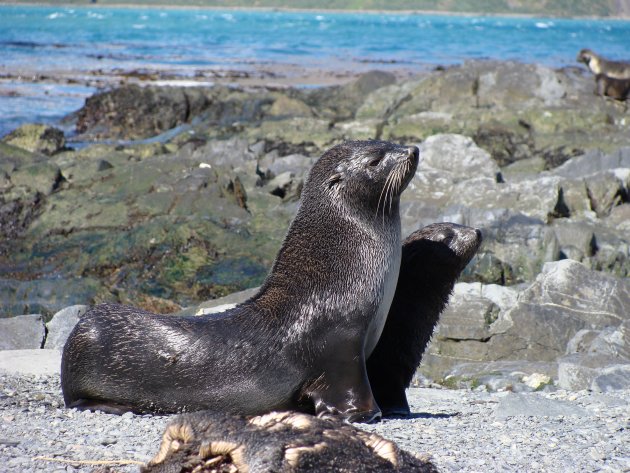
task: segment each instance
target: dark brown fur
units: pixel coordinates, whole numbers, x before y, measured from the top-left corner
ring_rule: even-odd
[[[595,76],[596,86],[595,93],[601,96],[607,96],[616,100],[624,101],[627,100],[630,94],[630,79],[617,79],[609,77],[603,74],[598,74]]]
[[[410,413],[405,391],[409,386],[442,311],[446,306],[457,278],[479,248],[482,239],[480,231],[469,227],[448,223],[436,223],[423,228],[411,234],[403,243],[401,268],[395,295],[381,338],[367,362],[368,375],[375,398],[384,416],[404,416]]]
[[[426,459],[421,459],[399,448],[393,443],[373,433],[366,432],[337,419],[321,419],[313,416],[291,412],[274,412],[254,418],[200,412],[179,417],[167,426],[158,454],[142,471],[146,473],[176,473],[193,471],[197,473],[214,473],[232,471],[256,473],[382,473],[392,472],[436,473],[437,469]]]

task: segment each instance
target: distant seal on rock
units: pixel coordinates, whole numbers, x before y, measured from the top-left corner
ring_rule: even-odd
[[[197,317],[158,315],[127,306],[99,304],[84,315],[70,335],[62,354],[61,381],[66,406],[108,412],[165,413],[199,410],[255,415],[276,410],[298,410],[324,416],[338,415],[349,421],[368,422],[380,416],[366,373],[365,358],[375,347],[387,317],[399,273],[401,252],[399,197],[413,176],[419,160],[418,149],[380,141],[354,141],[332,147],[314,165],[304,186],[301,204],[269,274],[257,295],[226,312]]]
[[[384,329],[376,347],[368,359],[367,364],[368,375],[374,396],[384,416],[408,416],[410,412],[405,392],[409,386],[441,313],[445,308],[457,278],[478,250],[482,240],[481,232],[475,228],[449,223],[434,223],[411,234],[403,243],[401,268],[395,294]]]
[[[610,78],[619,79],[630,79],[630,62],[616,61],[610,61],[598,55],[589,49],[582,49],[577,56],[577,61],[585,64],[594,75],[602,74]]]
[[[595,77],[596,85],[595,94],[602,96],[606,96],[618,100],[623,101],[627,100],[630,95],[630,79],[618,79],[607,76],[603,74],[597,74]]]
[[[322,419],[306,414],[291,412],[275,412],[251,418],[206,412],[181,415],[166,427],[158,453],[141,471],[145,473],[169,473],[183,471],[218,472],[229,471],[265,473],[347,472],[366,473],[398,472],[435,473],[438,469],[425,457],[419,457],[398,448],[396,444],[374,433],[370,433],[336,419]]]

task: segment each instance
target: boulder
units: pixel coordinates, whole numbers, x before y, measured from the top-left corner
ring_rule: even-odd
[[[63,149],[65,145],[65,137],[63,131],[53,127],[41,124],[26,124],[18,128],[2,138],[3,142],[23,149],[28,151],[51,155],[56,153]]]
[[[590,389],[603,392],[630,388],[630,362],[606,355],[590,354],[571,354],[560,359],[558,366],[558,386],[563,389],[574,390]]]
[[[396,82],[396,76],[386,71],[373,70],[362,74],[356,79],[344,85],[328,87],[323,87],[307,91],[304,95],[304,100],[312,107],[317,108],[319,116],[323,116],[336,121],[346,120],[355,117],[358,109],[369,94],[384,87],[388,86]]]
[[[574,260],[564,260],[545,264],[533,283],[519,292],[515,304],[513,296],[508,296],[505,300],[507,304],[495,296],[496,304],[472,286],[461,287],[454,292],[449,305],[442,315],[434,337],[427,349],[420,368],[422,374],[432,379],[444,379],[457,364],[500,360],[525,360],[550,363],[565,355],[568,346],[585,346],[584,330],[604,331],[600,334],[588,337],[588,347],[600,347],[597,356],[610,356],[616,353],[618,365],[620,353],[627,353],[628,343],[626,334],[630,303],[630,281],[592,270]],[[578,334],[584,339],[579,343],[573,338]]]
[[[52,318],[46,325],[46,329],[47,333],[45,342],[43,348],[48,349],[55,349],[62,350],[67,339],[74,327],[81,317],[87,310],[89,306],[81,305],[75,305],[63,309],[55,314]]]
[[[45,336],[45,330],[42,315],[36,314],[24,315],[7,318],[0,318],[0,350],[8,350],[37,349],[42,348]]]

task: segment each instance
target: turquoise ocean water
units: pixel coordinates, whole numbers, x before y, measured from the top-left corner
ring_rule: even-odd
[[[557,67],[576,65],[575,56],[581,48],[588,47],[611,58],[630,58],[630,21],[423,15],[415,14],[383,14],[196,10],[113,8],[75,8],[0,6],[0,136],[23,122],[52,121],[82,106],[84,98],[95,90],[85,85],[29,81],[29,74],[90,74],[96,71],[155,69],[193,76],[198,69],[252,70],[258,64],[278,63],[325,69],[401,68],[426,70],[436,65],[456,64],[472,58],[511,59]],[[18,81],[14,76],[17,71],[26,71]]]

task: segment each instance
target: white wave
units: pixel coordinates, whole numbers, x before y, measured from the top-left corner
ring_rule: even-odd
[[[99,19],[104,19],[105,17],[106,16],[100,13],[90,12],[89,11],[87,15],[89,19],[90,18]]]
[[[314,18],[318,21],[322,21],[325,20],[325,17],[321,15],[318,15]]]
[[[554,23],[552,22],[536,22],[535,25],[538,28],[542,29],[546,29],[554,26]]]
[[[148,26],[145,24],[134,24],[133,23],[132,28],[137,29],[144,29]]]
[[[234,15],[227,13],[223,13],[225,14],[221,14],[220,16],[227,21],[234,22],[235,20]]]
[[[60,12],[56,12],[47,16],[48,19],[53,19],[62,18],[66,16],[64,13]]]

